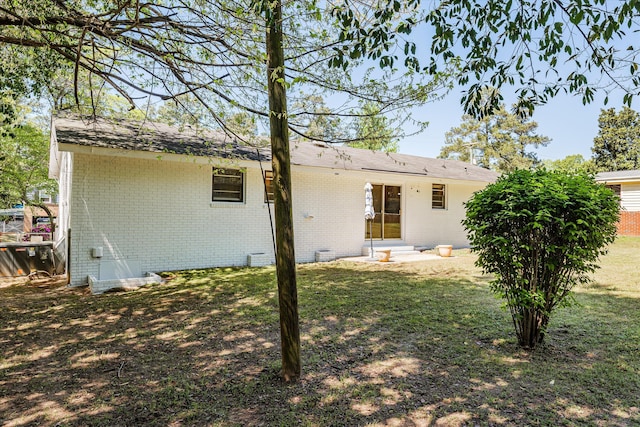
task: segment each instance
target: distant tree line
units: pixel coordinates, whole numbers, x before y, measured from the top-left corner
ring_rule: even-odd
[[[531,149],[545,146],[550,142],[549,138],[536,133],[538,124],[530,119],[508,111],[503,104],[494,113],[480,118],[469,115],[464,115],[460,126],[452,128],[445,136],[445,143],[441,150],[439,157],[460,160],[503,173],[507,173],[519,169],[531,170],[542,167],[550,170],[593,173],[607,171],[635,170],[640,169],[640,114],[627,106],[618,111],[613,108],[601,110],[598,122],[599,130],[593,141],[592,158],[586,159],[580,154],[569,155],[563,159],[541,161]]]

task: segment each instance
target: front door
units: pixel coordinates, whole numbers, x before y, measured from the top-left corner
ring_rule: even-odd
[[[381,185],[374,184],[372,192],[373,198],[373,205],[375,213],[375,217],[371,225],[371,233],[374,239],[401,239],[401,186]],[[371,237],[369,229],[369,221],[366,221],[365,228],[366,226],[365,238],[369,239]]]

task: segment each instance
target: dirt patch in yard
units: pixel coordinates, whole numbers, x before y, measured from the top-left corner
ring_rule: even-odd
[[[34,288],[45,289],[56,289],[67,285],[67,276],[60,275],[62,276],[44,276],[28,277],[4,278],[0,278],[0,289],[3,289],[13,287]]]
[[[220,426],[457,425],[629,425],[640,422],[636,391],[640,387],[637,299],[598,292],[579,294],[580,302],[589,307],[588,316],[578,311],[560,311],[550,331],[547,343],[535,354],[518,349],[508,315],[488,291],[487,280],[474,266],[470,254],[460,253],[455,262],[418,263],[387,267],[336,262],[300,266],[298,271],[303,367],[303,376],[297,384],[283,384],[279,378],[280,358],[277,297],[274,268],[198,270],[167,274],[168,282],[129,292],[94,296],[85,288],[67,288],[62,280],[6,284],[0,288],[0,426],[165,426],[198,425]]]

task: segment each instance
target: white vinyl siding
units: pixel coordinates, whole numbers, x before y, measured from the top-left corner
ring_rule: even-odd
[[[621,188],[621,207],[628,211],[640,211],[640,183],[634,183],[628,184],[622,183]]]

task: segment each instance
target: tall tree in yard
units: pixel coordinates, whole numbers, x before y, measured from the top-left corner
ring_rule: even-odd
[[[626,106],[618,113],[612,108],[601,111],[598,122],[599,130],[598,134],[594,139],[594,144],[592,149],[594,162],[598,171],[615,171],[640,169],[640,114]]]
[[[537,123],[510,113],[502,106],[497,110],[479,119],[469,115],[463,116],[463,123],[447,132],[445,136],[445,144],[441,150],[439,157],[444,158],[456,158],[460,160],[469,162],[473,161],[476,165],[501,172],[508,172],[518,169],[530,169],[536,166],[539,162],[534,153],[529,151],[530,147],[546,146],[550,140],[546,137],[536,134]]]
[[[56,182],[48,178],[48,137],[39,127],[26,118],[27,106],[9,97],[5,97],[2,101],[5,114],[1,114],[0,125],[0,208],[8,208],[16,204],[24,203],[44,209],[52,220],[52,214],[48,207],[40,201],[35,190],[47,191],[50,195],[56,193]]]
[[[355,123],[356,132],[356,136],[353,142],[348,143],[349,146],[377,151],[392,152],[397,152],[399,148],[398,140],[394,135],[394,131],[389,125],[388,120],[374,103],[368,102],[362,106],[362,114]]]
[[[189,93],[208,111],[209,120],[241,141],[244,137],[227,126],[223,112],[247,112],[271,124],[272,144],[288,137],[280,131],[294,111],[270,111],[267,92],[281,85],[290,102],[313,86],[328,94],[342,93],[356,102],[373,101],[383,109],[392,104],[407,107],[429,101],[435,89],[448,86],[452,68],[456,70],[457,82],[468,89],[462,100],[468,113],[479,115],[490,113],[502,100],[496,95],[486,107],[479,107],[483,87],[519,84],[517,112],[526,115],[539,103],[563,90],[582,94],[584,102],[591,102],[597,89],[610,90],[609,83],[627,91],[624,100],[630,103],[639,82],[636,47],[610,48],[612,41],[623,42],[636,28],[640,2],[625,0],[604,11],[602,0],[569,3],[492,0],[479,4],[472,2],[438,2],[422,8],[419,0],[370,2],[262,1],[188,1],[173,0],[140,2],[111,0],[91,1],[16,0],[0,4],[0,42],[17,54],[2,56],[1,71],[9,70],[10,80],[0,78],[0,83],[24,90],[63,60],[72,65],[76,76],[81,69],[109,84],[134,106],[136,95],[170,99]],[[269,31],[277,10],[282,10],[282,41],[285,67],[276,67],[265,77],[265,64],[276,58],[268,57],[264,33]],[[383,71],[359,85],[351,81],[353,67],[361,67],[368,58],[377,62]],[[276,191],[288,211],[291,207],[290,191],[278,173],[287,174],[288,158],[281,157],[281,168],[275,175]],[[428,25],[432,39],[418,47],[419,41],[405,37],[419,24]],[[293,258],[293,232],[283,231],[286,237],[278,242],[278,250]],[[389,75],[399,68],[407,69],[410,80],[391,85]],[[288,122],[289,132],[305,138],[305,129]],[[570,62],[569,73],[555,64]],[[593,78],[593,73],[602,73],[606,79]],[[425,67],[421,48],[427,47]],[[295,368],[285,375],[295,379]],[[401,117],[404,110],[395,109]]]
[[[279,0],[273,2],[264,2],[262,7],[267,20],[266,33],[267,70],[272,162],[275,182],[278,190],[275,195],[276,237],[277,248],[276,259],[280,315],[282,358],[282,373],[285,381],[295,380],[300,376],[301,368],[296,276],[291,191],[291,176],[286,94],[284,52],[283,48],[282,5]]]
[[[42,87],[27,84],[36,73],[33,68],[46,62],[34,60],[40,52],[47,52],[45,59],[53,58],[42,71],[52,75],[56,62],[70,65],[76,102],[93,104],[92,90],[102,90],[102,82],[110,86],[134,107],[141,97],[181,102],[184,98],[180,111],[199,103],[190,119],[205,120],[208,127],[215,126],[242,143],[251,144],[252,140],[242,133],[231,118],[240,113],[252,114],[258,124],[270,128],[276,203],[276,252],[282,338],[283,378],[293,381],[300,375],[300,359],[294,245],[291,211],[292,206],[289,152],[289,132],[308,139],[319,139],[307,133],[308,127],[288,120],[295,112],[289,111],[287,105],[321,90],[325,95],[340,94],[344,103],[336,110],[320,112],[325,117],[358,117],[350,112],[363,100],[396,107],[398,112],[429,99],[433,91],[443,86],[437,76],[426,76],[421,84],[412,76],[412,86],[401,82],[390,84],[385,72],[363,84],[350,80],[351,73],[328,66],[334,54],[331,48],[347,44],[336,39],[335,20],[314,1],[277,1],[255,0],[186,2],[179,0],[136,2],[114,0],[63,2],[17,0],[0,5],[0,43],[11,46],[19,55],[2,56],[2,70],[12,70],[12,80],[0,79],[0,84],[12,85],[23,91]],[[90,75],[88,87],[79,84],[83,74]],[[22,78],[22,85],[12,84]],[[90,92],[89,96],[83,96],[82,90]]]

